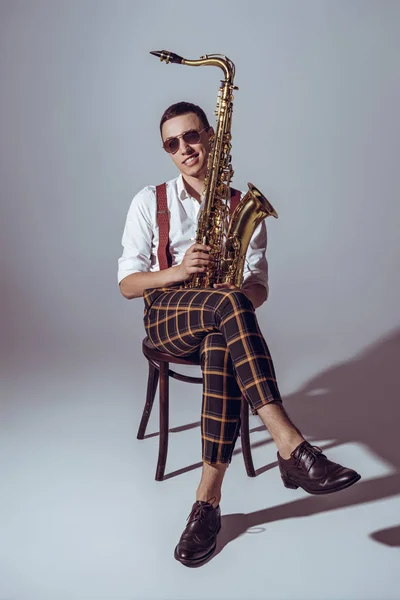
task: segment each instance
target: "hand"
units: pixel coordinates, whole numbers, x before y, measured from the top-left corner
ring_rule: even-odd
[[[232,284],[224,283],[216,283],[218,284],[214,284],[214,288],[217,289],[227,289],[240,291],[245,294],[250,301],[254,304],[254,300],[250,292],[246,289],[240,288]]]
[[[210,247],[199,243],[195,243],[186,250],[182,263],[178,266],[182,280],[186,280],[194,273],[200,272],[200,273],[205,271],[210,262],[214,260],[212,256],[209,253]]]
[[[227,289],[239,291],[243,292],[245,295],[249,297],[245,290],[241,288],[240,288],[233,284],[223,283],[218,283],[214,284],[214,286],[215,289]]]
[[[232,284],[224,283],[217,283],[212,286],[216,289],[225,289],[238,290],[241,289]]]

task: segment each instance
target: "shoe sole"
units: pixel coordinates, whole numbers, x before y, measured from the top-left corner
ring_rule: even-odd
[[[211,549],[207,554],[199,558],[191,560],[188,560],[180,558],[177,554],[176,547],[174,553],[174,558],[185,566],[189,567],[193,567],[200,566],[204,563],[212,556],[215,551],[216,547],[216,541],[214,545]],[[216,534],[217,536],[219,532],[221,527],[221,526],[220,525]]]
[[[358,475],[357,477],[345,483],[340,486],[333,489],[322,490],[316,491],[318,490],[312,490],[308,489],[302,485],[295,482],[287,478],[287,483],[284,482],[284,486],[290,489],[296,489],[300,486],[303,490],[312,495],[323,495],[341,491],[351,486],[357,482],[361,479],[361,475]]]

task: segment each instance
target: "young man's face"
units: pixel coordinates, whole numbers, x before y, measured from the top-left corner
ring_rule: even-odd
[[[210,145],[210,137],[214,130],[210,127],[207,131],[202,131],[199,143],[193,144],[189,144],[184,141],[182,137],[179,137],[179,147],[177,151],[171,155],[173,161],[182,175],[197,178],[204,177],[207,166],[207,161]],[[187,131],[194,130],[200,132],[205,128],[198,116],[194,113],[188,113],[170,119],[165,122],[162,127],[162,137],[163,143],[169,138],[180,136]]]

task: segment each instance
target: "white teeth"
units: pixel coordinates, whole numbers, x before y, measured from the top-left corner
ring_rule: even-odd
[[[190,164],[194,162],[194,161],[198,156],[199,155],[195,155],[190,157],[184,161],[185,163],[186,164]]]

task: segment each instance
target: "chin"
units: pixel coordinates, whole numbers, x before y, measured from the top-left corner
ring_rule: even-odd
[[[192,177],[200,177],[203,171],[200,169],[188,169],[183,172],[183,174]]]
[[[190,174],[194,177],[199,177],[203,174],[203,170],[201,169],[197,169],[193,171]]]
[[[204,165],[198,166],[200,165],[194,165],[194,167],[192,171],[190,173],[191,175],[196,177],[205,176],[206,174],[206,166]]]

